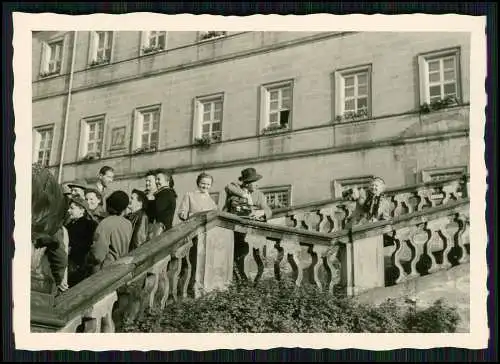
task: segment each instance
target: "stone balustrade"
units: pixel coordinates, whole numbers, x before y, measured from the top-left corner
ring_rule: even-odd
[[[396,217],[449,203],[451,201],[456,201],[468,197],[469,181],[462,178],[450,178],[441,180],[398,188],[388,189],[385,194],[391,205],[391,216]],[[301,229],[330,233],[344,229],[355,208],[355,202],[341,199],[314,202],[289,208],[276,210],[272,219],[268,223],[279,225],[284,225]]]
[[[225,289],[233,280],[258,281],[264,279],[292,279],[296,285],[312,284],[324,290],[339,290],[349,295],[356,295],[374,288],[397,284],[467,262],[469,255],[469,199],[465,197],[452,198],[457,191],[445,184],[439,189],[447,191],[440,204],[397,215],[389,220],[360,225],[349,230],[330,228],[325,232],[253,221],[217,211],[198,214],[148,242],[124,257],[53,299],[45,293],[32,292],[32,331],[92,332],[116,332],[125,322],[135,320],[147,310],[160,310],[168,304],[188,297],[195,298],[215,290]]]

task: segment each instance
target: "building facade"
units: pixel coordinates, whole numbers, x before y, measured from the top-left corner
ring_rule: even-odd
[[[364,182],[372,175],[382,176],[390,188],[469,172],[469,82],[470,34],[464,33],[398,32],[152,32],[128,31],[106,32],[33,32],[32,97],[33,159],[54,169],[63,182],[84,178],[91,181],[103,165],[115,168],[117,187],[129,191],[133,188],[144,188],[143,178],[147,170],[160,167],[172,169],[178,195],[194,189],[197,174],[205,170],[214,176],[214,198],[227,182],[237,179],[242,168],[253,167],[264,177],[259,183],[275,208],[338,197],[345,186]]]

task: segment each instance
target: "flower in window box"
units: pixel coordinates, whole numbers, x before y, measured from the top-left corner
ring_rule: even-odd
[[[163,50],[163,46],[159,45],[157,45],[153,46],[143,47],[143,53],[145,54],[149,54],[161,51]]]
[[[208,135],[204,135],[201,137],[197,138],[196,137],[194,141],[196,146],[198,146],[204,148],[208,148],[210,145],[212,141],[212,138]]]
[[[228,33],[225,31],[209,31],[200,35],[200,40],[204,40],[214,38],[222,37],[226,35]]]
[[[87,161],[96,160],[100,158],[101,156],[99,152],[88,152],[82,159],[83,161]]]
[[[40,77],[45,78],[43,77],[48,77],[59,73],[59,70],[53,70],[55,71],[50,71],[42,72],[40,73]]]
[[[95,66],[105,64],[109,62],[110,61],[106,58],[102,56],[98,56],[96,59],[92,60],[92,62],[90,64],[91,66]]]

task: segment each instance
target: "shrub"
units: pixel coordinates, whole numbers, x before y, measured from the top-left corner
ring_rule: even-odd
[[[289,281],[265,280],[255,286],[250,284],[231,285],[227,291],[213,292],[197,299],[188,299],[170,304],[161,312],[150,312],[141,319],[125,326],[123,332],[159,332],[198,333],[202,332],[247,333],[303,333],[314,332],[347,333],[448,332],[453,332],[457,326],[459,317],[454,308],[446,306],[441,300],[424,311],[416,311],[413,305],[399,303],[394,300],[389,300],[378,306],[358,303],[355,299],[336,294],[322,292],[314,286],[306,285],[299,288]]]

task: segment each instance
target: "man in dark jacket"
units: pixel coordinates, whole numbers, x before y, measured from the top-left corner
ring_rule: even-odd
[[[157,192],[155,193],[154,216],[156,222],[163,225],[163,231],[169,230],[171,228],[176,208],[176,203],[177,195],[174,189],[174,181],[171,173],[163,169],[159,169],[156,174],[156,184],[158,188]]]

